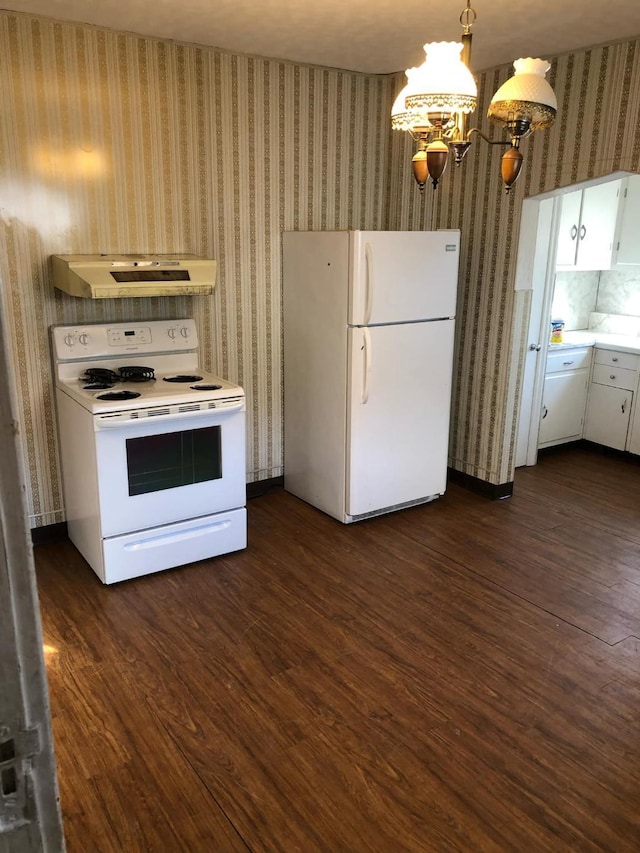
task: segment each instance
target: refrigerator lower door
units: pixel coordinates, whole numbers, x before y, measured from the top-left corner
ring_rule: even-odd
[[[348,402],[346,512],[349,520],[438,496],[445,492],[448,453],[454,326],[454,320],[349,329],[350,388]]]

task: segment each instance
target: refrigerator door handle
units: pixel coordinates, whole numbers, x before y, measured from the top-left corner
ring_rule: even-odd
[[[370,323],[372,310],[373,296],[373,257],[371,244],[367,242],[365,245],[365,265],[366,269],[365,280],[365,301],[364,324],[367,325]]]
[[[363,333],[364,366],[364,376],[362,398],[362,404],[364,405],[368,402],[370,381],[371,365],[371,340],[370,333],[368,328],[364,328]]]

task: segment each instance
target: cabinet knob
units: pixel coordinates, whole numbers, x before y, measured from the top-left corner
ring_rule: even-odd
[[[573,225],[571,229],[570,234],[572,240],[575,240],[578,232],[577,226]]]
[[[618,357],[612,357],[612,362],[618,362]]]
[[[583,240],[584,240],[586,233],[586,227],[584,224],[581,226],[580,233],[580,239]]]
[[[615,380],[616,378],[617,377],[613,374],[612,374],[608,377],[612,380]]]

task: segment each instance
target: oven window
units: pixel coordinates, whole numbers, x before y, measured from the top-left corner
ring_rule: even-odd
[[[190,485],[198,483],[222,478],[221,443],[221,426],[213,426],[204,428],[188,430],[130,439],[126,440],[129,495],[133,496]]]

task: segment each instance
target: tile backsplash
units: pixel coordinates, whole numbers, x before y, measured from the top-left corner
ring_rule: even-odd
[[[617,271],[558,272],[556,276],[552,306],[552,317],[564,319],[566,331],[591,328],[594,321],[590,316],[593,312],[603,315],[608,315],[608,331],[631,335],[630,328],[636,328],[635,318],[640,319],[640,267],[634,267],[626,271]]]

